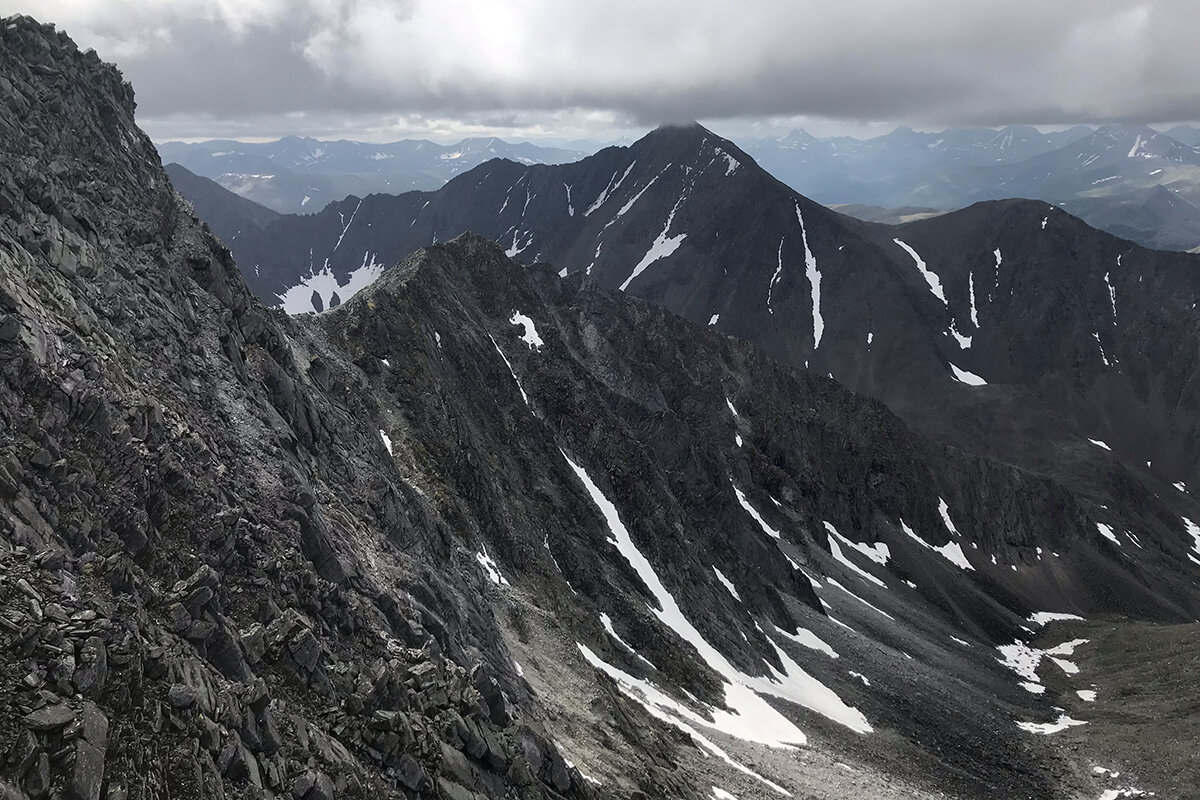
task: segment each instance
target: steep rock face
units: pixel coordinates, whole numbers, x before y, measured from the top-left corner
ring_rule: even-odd
[[[477,538],[480,556],[493,563],[516,658],[539,691],[565,692],[561,665],[586,670],[570,640],[624,674],[629,696],[650,703],[636,681],[646,681],[680,700],[720,704],[723,672],[704,656],[711,645],[742,675],[792,674],[777,646],[878,729],[864,740],[831,723],[812,694],[794,709],[804,731],[816,730],[873,770],[970,795],[1049,790],[1050,761],[1022,778],[995,764],[1038,759],[1012,731],[1011,717],[1026,701],[985,652],[967,667],[943,651],[952,631],[1000,644],[1022,636],[1018,622],[1036,608],[1070,608],[1088,615],[1113,612],[1183,620],[1193,613],[1194,583],[1181,550],[1136,563],[1097,534],[1090,502],[1048,481],[931,443],[910,433],[881,405],[863,402],[829,380],[788,370],[734,339],[697,330],[660,309],[559,278],[545,265],[522,270],[486,241],[473,236],[414,255],[340,308],[318,318],[331,364],[343,352],[367,380],[358,417],[377,412],[400,461],[413,464],[455,528]],[[565,705],[558,732],[594,775],[614,768],[597,741],[613,722],[580,711],[586,701]],[[580,489],[570,464],[581,466],[619,515],[654,576],[633,565]],[[814,632],[842,656],[841,668],[787,642]],[[855,566],[881,579],[880,585],[838,559],[852,554],[848,540],[887,551],[886,570],[853,552]],[[791,788],[822,793],[835,784],[805,784],[786,769],[767,776]],[[931,695],[948,679],[962,690],[917,709],[911,698]],[[662,590],[687,621],[663,617]],[[897,743],[882,751],[874,745],[882,731]],[[867,690],[845,672],[872,674]],[[905,665],[903,653],[916,654],[920,667]],[[956,548],[972,569],[953,563]]]
[[[454,558],[452,537],[426,500],[399,476],[376,432],[351,419],[322,384],[320,365],[301,360],[287,335],[247,290],[226,249],[182,209],[148,140],[133,124],[132,92],[114,69],[77,50],[65,35],[19,16],[0,23],[0,174],[0,364],[0,577],[3,698],[0,702],[1,784],[12,797],[290,796],[299,797],[501,794],[506,788],[530,797],[593,796],[526,713],[533,703],[520,685],[497,683],[508,663],[498,631],[466,558]]]

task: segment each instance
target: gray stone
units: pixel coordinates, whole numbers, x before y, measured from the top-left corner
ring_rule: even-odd
[[[105,755],[103,751],[86,741],[78,741],[75,748],[75,758],[66,787],[66,800],[99,800],[105,766]]]
[[[185,709],[193,707],[196,703],[198,698],[198,692],[192,687],[184,684],[173,683],[168,691],[168,700],[173,707],[177,709]]]
[[[102,753],[106,751],[108,742],[109,722],[105,714],[92,701],[85,701],[80,714],[81,732],[83,739],[93,745]]]
[[[323,772],[317,772],[313,784],[309,789],[304,796],[304,800],[335,800],[334,785],[330,776]]]
[[[68,706],[64,704],[49,705],[34,711],[24,717],[25,724],[30,728],[39,732],[47,732],[60,729],[75,720],[75,712]]]
[[[78,691],[88,697],[97,698],[102,695],[106,687],[108,674],[107,649],[102,639],[97,636],[90,636],[80,648],[77,658],[78,666],[73,676],[73,680]]]

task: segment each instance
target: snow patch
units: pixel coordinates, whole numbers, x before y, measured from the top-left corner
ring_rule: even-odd
[[[805,228],[799,204],[796,204],[796,212],[800,227],[805,256],[806,276],[810,282],[811,290],[814,350],[819,346],[824,327],[824,322],[820,310],[820,295],[821,277],[815,257],[810,250]]]
[[[507,358],[494,339],[489,333],[489,338],[492,342],[494,347],[508,368],[516,384],[524,403],[530,407],[529,399],[522,386],[520,381],[517,377],[515,371]]]
[[[618,288],[624,292],[631,282],[647,268],[656,261],[669,256],[676,251],[688,234],[684,233],[671,237],[667,235],[673,222],[674,217],[683,199],[682,196],[676,203],[669,215],[663,230],[657,237],[641,260],[635,267],[633,271]]]
[[[727,163],[726,175],[727,177],[733,174],[736,169],[740,166],[740,162],[732,156],[717,146],[714,149],[717,155],[724,158]]]
[[[985,379],[971,372],[961,369],[951,362],[947,362],[951,368],[952,374],[955,380],[961,383],[972,386],[983,386],[988,384]]]
[[[761,529],[771,537],[775,539],[781,539],[781,533],[769,525],[753,507],[749,502],[741,490],[733,483],[731,478],[731,485],[739,503],[743,508],[759,525]]]
[[[1180,517],[1184,524],[1186,533],[1192,537],[1193,541],[1193,550],[1200,556],[1200,527],[1189,518],[1185,517]]]
[[[712,568],[716,576],[733,597],[739,601],[741,600],[740,596],[737,591],[735,586],[725,577],[717,567],[713,566]]]
[[[830,535],[828,541],[831,553],[834,559],[848,568],[857,575],[867,581],[881,587],[887,588],[884,582],[855,564],[843,553],[839,544],[839,540],[845,542],[849,545],[854,545],[849,540],[839,534],[830,522],[824,520],[823,524]]]
[[[898,238],[894,238],[894,242],[902,248],[913,258],[920,273],[927,283],[932,294],[945,305],[947,301],[940,280],[939,276],[928,269],[926,263],[917,253],[912,247]]]
[[[1043,735],[1049,735],[1063,731],[1070,727],[1078,726],[1086,724],[1086,722],[1074,719],[1062,713],[1055,722],[1049,723],[1017,722],[1017,726],[1023,730],[1032,733]]]
[[[278,294],[279,304],[289,315],[319,312],[312,300],[312,296],[315,292],[321,299],[322,311],[330,309],[335,293],[341,302],[345,302],[361,290],[375,281],[383,273],[384,265],[376,261],[375,254],[367,252],[360,267],[349,273],[346,283],[340,283],[330,267],[327,258],[320,272],[310,271],[309,275],[301,278],[299,283]]]
[[[797,631],[794,635],[782,629],[776,628],[777,633],[794,642],[802,646],[824,653],[831,658],[838,658],[839,656],[830,645],[823,640],[814,633],[804,628],[797,626]]]
[[[494,584],[498,586],[506,586],[510,583],[504,578],[495,562],[486,551],[486,546],[481,551],[477,552],[475,556],[476,561],[480,564],[489,580]]]
[[[940,546],[933,546],[916,534],[914,530],[901,519],[900,524],[903,531],[911,538],[922,546],[939,554],[944,558],[964,570],[974,570],[958,542],[952,541]]]
[[[774,314],[772,302],[773,298],[773,291],[774,287],[781,277],[783,264],[782,263],[782,248],[786,237],[782,237],[780,241],[777,253],[777,266],[768,286],[767,307],[770,314]]]
[[[390,455],[394,455],[394,451],[392,441],[384,429],[379,429],[379,434],[386,448]]]
[[[1028,619],[1029,622],[1040,627],[1045,625],[1053,621],[1084,621],[1083,617],[1074,614],[1055,612],[1034,612]]]
[[[659,607],[651,610],[658,619],[694,647],[704,662],[726,680],[723,708],[710,708],[711,722],[671,701],[669,707],[657,709],[673,724],[686,721],[718,729],[731,736],[777,748],[790,748],[807,743],[806,735],[762,698],[764,694],[798,704],[860,733],[872,732],[872,728],[860,711],[847,705],[831,690],[809,675],[776,646],[776,655],[783,667],[782,674],[767,663],[768,676],[750,676],[741,672],[694,627],[662,583],[654,568],[637,547],[614,505],[591,479],[585,470],[562,452],[563,456],[605,519],[615,545],[653,595]],[[660,697],[666,696],[643,681],[639,687],[605,669],[619,683],[654,705],[652,691]],[[587,659],[599,667],[598,659],[592,656]]]
[[[609,183],[589,208],[584,213],[584,217],[588,216],[601,207],[611,194],[614,193],[628,176],[637,162],[635,160],[629,166],[618,181],[615,172]]]
[[[1101,440],[1094,439],[1088,438],[1088,441],[1094,445],[1103,449],[1111,452],[1112,448],[1108,444]]]
[[[939,513],[942,518],[945,525],[949,532],[956,536],[960,535],[951,519],[948,512],[948,504],[939,495]]]
[[[515,310],[513,314],[509,320],[510,324],[522,326],[523,330],[521,339],[527,343],[531,349],[539,350],[545,344],[537,331],[535,324],[531,318]]]

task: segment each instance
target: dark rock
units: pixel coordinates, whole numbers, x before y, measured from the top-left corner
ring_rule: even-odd
[[[108,678],[108,666],[107,649],[103,640],[96,636],[90,636],[80,647],[77,657],[78,665],[74,673],[73,680],[78,691],[88,697],[97,698],[104,693]]]
[[[70,707],[63,704],[58,704],[47,706],[32,712],[24,717],[25,724],[33,730],[40,732],[47,732],[62,728],[76,719],[75,713]]]
[[[44,797],[50,792],[51,786],[50,759],[45,751],[39,751],[33,758],[31,763],[24,775],[23,786],[28,795],[35,800]]]
[[[306,772],[294,780],[291,791],[294,800],[302,800],[314,786],[316,781],[316,772]]]
[[[325,772],[317,772],[313,781],[312,785],[303,796],[304,800],[335,800],[334,784],[332,780]]]
[[[187,709],[192,707],[197,703],[198,693],[194,688],[183,684],[176,683],[172,684],[168,692],[168,700],[173,707],[179,709]]]
[[[396,769],[397,776],[403,786],[412,791],[417,792],[423,791],[428,784],[428,777],[419,761],[410,754],[405,752],[401,757]]]
[[[91,744],[102,753],[106,751],[108,743],[109,721],[105,714],[92,701],[84,701],[79,717],[82,727],[82,738]]]
[[[105,755],[102,750],[86,741],[78,741],[75,747],[74,760],[69,779],[66,785],[66,800],[99,800],[105,769]]]

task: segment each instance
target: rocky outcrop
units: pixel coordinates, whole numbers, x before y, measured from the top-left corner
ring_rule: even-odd
[[[537,721],[527,694],[501,683],[492,665],[504,646],[477,588],[451,583],[445,528],[426,501],[397,476],[378,440],[362,434],[326,396],[315,366],[299,363],[286,333],[246,288],[227,250],[200,225],[174,194],[150,142],[133,124],[133,93],[116,71],[51,28],[17,16],[0,23],[0,519],[0,768],[5,796],[38,798],[257,797],[475,796],[590,797],[595,791],[563,762]]]

